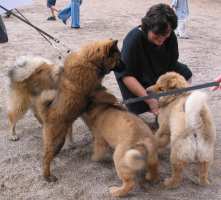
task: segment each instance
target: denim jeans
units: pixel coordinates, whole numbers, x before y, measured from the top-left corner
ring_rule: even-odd
[[[80,27],[80,2],[82,1],[78,0],[71,0],[71,3],[65,8],[59,12],[58,17],[60,19],[65,22],[66,22],[69,17],[71,17],[71,27],[76,28],[76,27]]]

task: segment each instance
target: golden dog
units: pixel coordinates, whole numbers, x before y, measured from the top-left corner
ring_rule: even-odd
[[[169,188],[178,187],[182,179],[182,172],[187,163],[192,162],[196,162],[199,167],[199,183],[203,185],[209,184],[208,173],[209,164],[213,161],[214,146],[216,135],[215,127],[212,118],[211,114],[206,102],[206,94],[198,91],[190,93],[186,93],[175,96],[171,96],[161,97],[159,100],[159,128],[156,134],[160,147],[164,148],[169,142],[171,147],[170,159],[172,170],[172,176],[164,181],[164,185]],[[173,89],[188,87],[188,82],[180,75],[174,72],[168,72],[160,77],[155,85],[148,88],[149,91],[159,92],[172,90]]]
[[[97,88],[101,83],[104,76],[119,65],[120,61],[120,52],[117,46],[117,40],[113,40],[105,40],[94,42],[80,49],[79,52],[73,53],[67,56],[64,63],[64,67],[63,71],[60,75],[57,88],[54,90],[44,90],[35,101],[34,105],[36,114],[43,124],[43,143],[44,147],[43,166],[43,176],[48,181],[56,181],[57,179],[50,171],[50,164],[54,157],[59,152],[63,145],[67,134],[71,135],[72,131],[72,124],[77,117],[81,115],[88,103],[88,98],[95,88]]]
[[[10,85],[9,95],[8,102],[8,117],[11,129],[10,135],[9,139],[14,141],[19,139],[15,132],[16,123],[24,116],[28,109],[32,109],[39,122],[42,120],[37,116],[35,109],[35,99],[40,95],[42,91],[52,89],[56,89],[60,78],[60,74],[62,73],[62,68],[58,66],[53,64],[48,60],[44,58],[40,57],[32,56],[22,56],[17,59],[13,68],[9,71]]]
[[[141,170],[145,170],[147,180],[158,180],[158,163],[157,146],[154,135],[148,126],[138,117],[130,113],[117,103],[117,98],[103,89],[100,90],[96,91],[87,112],[83,114],[83,119],[91,131],[94,138],[94,146],[92,160],[98,161],[104,158],[109,146],[115,149],[114,151],[113,158],[116,170],[119,177],[122,181],[122,186],[118,187],[110,187],[110,193],[114,196],[125,196],[134,188],[136,173]],[[148,175],[146,170],[150,173]]]

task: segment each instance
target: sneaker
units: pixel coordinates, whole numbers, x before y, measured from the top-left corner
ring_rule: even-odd
[[[46,19],[49,21],[55,21],[56,19],[56,17],[55,16],[51,16]]]

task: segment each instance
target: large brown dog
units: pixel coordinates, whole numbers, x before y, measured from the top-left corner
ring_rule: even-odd
[[[82,48],[79,52],[70,54],[66,59],[64,65],[64,71],[61,76],[59,83],[58,90],[55,94],[54,100],[51,103],[51,96],[48,102],[48,92],[43,92],[37,103],[37,111],[43,122],[43,137],[44,147],[43,170],[43,175],[47,181],[56,181],[56,177],[50,173],[50,164],[54,157],[60,150],[64,143],[66,134],[72,131],[72,123],[75,121],[77,117],[81,115],[88,103],[88,98],[91,94],[101,83],[104,76],[119,65],[120,61],[120,52],[117,46],[117,40],[104,40],[102,41],[94,42]]]
[[[164,181],[164,185],[169,188],[176,187],[179,185],[182,179],[182,171],[186,164],[190,162],[196,162],[199,167],[199,183],[203,185],[209,184],[208,173],[209,164],[213,161],[214,146],[216,135],[215,127],[212,118],[211,114],[206,102],[206,94],[195,90],[195,92],[173,96],[161,97],[159,100],[160,109],[159,110],[159,129],[156,133],[159,144],[163,149],[169,142],[171,146],[171,151],[170,158],[172,170],[172,176]],[[180,75],[174,72],[169,72],[160,77],[155,85],[148,88],[149,91],[162,92],[168,91],[172,89],[183,88],[187,87],[188,85],[187,81]]]
[[[28,109],[32,109],[40,123],[41,119],[37,116],[35,109],[35,102],[36,98],[40,95],[42,91],[51,89],[55,89],[58,87],[58,83],[60,78],[60,74],[62,73],[62,68],[58,66],[53,64],[48,60],[44,58],[40,57],[32,56],[22,56],[17,59],[13,68],[9,71],[10,85],[9,95],[8,102],[8,116],[11,129],[10,135],[10,139],[14,141],[19,139],[16,133],[15,128],[17,121],[21,119],[24,116]]]
[[[110,190],[112,196],[124,196],[135,187],[135,183],[136,173],[141,170],[145,170],[147,180],[158,180],[158,165],[157,146],[155,138],[150,129],[140,118],[131,113],[130,113],[117,104],[117,99],[111,94],[104,89],[99,89],[94,95],[92,99],[92,103],[89,107],[87,112],[83,114],[83,118],[90,130],[91,130],[94,137],[94,148],[92,158],[93,161],[98,161],[104,158],[109,146],[115,149],[114,152],[113,158],[116,170],[118,175],[122,181],[122,186],[118,187],[111,187]]]

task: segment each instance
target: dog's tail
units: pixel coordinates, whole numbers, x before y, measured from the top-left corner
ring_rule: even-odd
[[[194,91],[187,99],[185,105],[185,113],[186,123],[186,127],[191,128],[197,127],[201,124],[201,120],[200,113],[207,101],[207,94],[203,92],[198,91]]]
[[[18,58],[17,58],[13,67],[9,70],[8,75],[12,83],[13,82],[21,82],[25,80],[30,77],[39,66],[45,63],[51,65],[52,63],[48,60],[44,58],[36,56],[22,56]]]
[[[127,150],[124,156],[124,162],[127,167],[135,171],[138,171],[144,169],[147,165],[147,159],[151,162],[152,162],[157,164],[158,162],[157,149],[156,149],[157,147],[153,140],[152,140],[149,138],[144,138],[142,142],[137,143],[134,148]]]
[[[130,149],[125,153],[124,158],[124,162],[127,167],[135,171],[141,170],[145,167],[146,163],[146,159],[145,155],[140,152],[139,150],[135,149]]]

